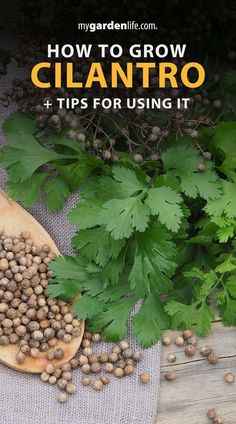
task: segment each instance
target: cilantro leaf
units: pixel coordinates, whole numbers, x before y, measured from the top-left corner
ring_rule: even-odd
[[[217,262],[220,262],[220,266],[219,264],[216,268],[216,272],[218,272],[221,274],[225,274],[223,273],[234,271],[236,268],[236,259],[232,254],[224,253],[226,254],[221,254],[217,260]]]
[[[80,293],[82,289],[82,285],[78,280],[74,279],[68,279],[64,278],[59,280],[55,279],[52,280],[47,288],[47,291],[50,297],[56,297],[60,296],[61,297],[68,302],[70,302]]]
[[[131,284],[131,289],[135,289],[136,293],[143,297],[148,293],[167,293],[172,287],[172,283],[170,279],[174,272],[177,265],[173,261],[176,252],[174,244],[170,240],[170,236],[167,231],[158,224],[154,227],[149,229],[142,233],[136,235],[136,242],[133,261],[133,265],[129,277]]]
[[[154,295],[149,295],[144,302],[144,303],[140,310],[133,319],[133,331],[136,336],[139,343],[145,348],[149,347],[156,343],[161,337],[162,330],[167,329],[169,325],[169,317],[165,313],[163,309],[162,303],[160,301],[158,296]]]
[[[221,315],[224,325],[229,326],[235,326],[236,324],[236,279],[234,275],[231,275],[226,282],[223,287],[223,290],[217,292],[215,296],[215,297],[217,301],[217,305],[220,310]]]
[[[205,300],[200,306],[198,302],[188,305],[178,302],[173,300],[166,305],[164,309],[167,314],[172,318],[172,324],[174,328],[179,328],[183,329],[189,328],[194,325],[195,327],[196,333],[202,336],[206,335],[210,331],[211,327],[211,322],[215,316],[211,308],[207,304]]]
[[[70,190],[67,184],[62,178],[58,176],[55,179],[47,181],[46,185],[45,185],[44,189],[47,194],[44,199],[50,211],[54,212],[60,210],[63,206],[65,201],[69,198],[70,194]]]
[[[3,130],[8,142],[8,146],[0,148],[0,166],[3,168],[9,168],[9,173],[12,181],[17,182],[22,182],[29,179],[34,173],[37,170],[43,165],[51,161],[69,158],[75,159],[75,156],[61,154],[42,146],[36,139],[34,136],[37,128],[35,122],[19,113],[14,114],[4,123]]]
[[[223,180],[222,182],[222,186],[223,192],[220,198],[218,199],[213,200],[209,200],[205,207],[205,211],[211,216],[219,217],[224,214],[225,214],[227,218],[236,218],[236,184]]]
[[[115,239],[129,238],[135,230],[142,232],[147,228],[150,213],[150,209],[146,205],[142,203],[141,199],[137,197],[130,197],[132,198],[120,199],[112,199],[107,201],[103,206],[102,210],[100,214],[100,222],[105,225],[107,229]]]
[[[123,167],[118,166],[114,166],[112,169],[113,178],[114,178],[116,182],[114,186],[115,190],[115,192],[119,193],[123,198],[129,197],[135,193],[143,190],[146,188],[146,184],[145,184],[138,179],[136,174],[133,170]]]
[[[174,232],[178,231],[183,213],[180,204],[182,200],[181,196],[175,191],[169,187],[164,186],[159,188],[150,188],[148,191],[148,196],[145,202],[149,207],[153,215],[157,215],[160,222],[166,226],[170,230],[174,231]]]
[[[79,280],[83,281],[86,277],[86,273],[85,262],[82,261],[81,258],[77,258],[65,255],[64,257],[57,257],[54,261],[50,262],[49,267],[50,270],[53,271],[55,277],[59,279],[74,279],[79,281]]]
[[[128,317],[131,311],[135,305],[138,299],[134,296],[129,296],[131,297],[126,297],[114,302],[107,304],[105,309],[102,313],[95,315],[92,319],[88,321],[89,328],[95,332],[102,331],[103,336],[104,340],[114,341],[117,340],[121,340],[125,338],[127,334],[127,325]]]
[[[206,166],[207,168],[205,172],[198,172],[198,166],[202,159],[200,155],[196,149],[190,146],[180,146],[178,147],[174,147],[167,150],[162,154],[162,159],[165,172],[171,176],[177,177],[180,181],[181,190],[188,196],[192,198],[196,198],[200,195],[204,200],[213,199],[217,199],[221,193],[221,187],[219,178],[213,169],[213,165],[209,160]]]
[[[85,319],[91,318],[95,315],[103,312],[104,308],[104,304],[98,301],[98,299],[93,297],[89,296],[85,294],[73,304],[73,309],[78,319],[87,320]]]
[[[28,179],[22,183],[20,182],[15,182],[15,183],[8,181],[7,184],[7,190],[9,195],[16,200],[21,201],[24,207],[29,207],[36,202],[39,196],[41,188],[46,179],[47,175],[46,173],[36,173]]]
[[[96,263],[101,266],[105,266],[108,261],[110,257],[117,257],[124,244],[124,240],[111,240],[109,233],[105,230],[104,226],[85,230],[80,230],[78,234],[72,238],[73,245],[76,249],[81,251],[81,255],[87,259],[92,260]]]

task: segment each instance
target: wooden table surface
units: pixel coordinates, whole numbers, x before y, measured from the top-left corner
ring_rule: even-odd
[[[198,348],[206,344],[212,347],[219,355],[219,361],[217,365],[211,365],[206,358],[202,357],[198,351],[194,357],[190,358],[185,355],[184,351],[184,347],[179,348],[174,343],[168,347],[162,346],[161,386],[159,404],[159,409],[156,424],[210,424],[209,420],[206,416],[208,410],[214,407],[220,415],[224,424],[236,424],[236,328],[225,328],[220,321],[213,322],[211,334],[204,338],[198,338]],[[164,377],[165,372],[170,369],[177,371],[177,379],[173,382],[167,382]],[[232,385],[225,382],[224,377],[227,372],[232,372],[235,377],[235,381]],[[176,353],[177,359],[174,364],[170,364],[167,360],[167,355],[172,352]],[[174,339],[180,332],[166,332],[166,335],[170,335]]]

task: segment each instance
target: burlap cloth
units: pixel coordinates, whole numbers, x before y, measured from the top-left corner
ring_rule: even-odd
[[[154,424],[157,411],[160,368],[160,345],[157,345],[143,352],[144,361],[138,365],[135,375],[121,380],[111,377],[112,381],[110,385],[106,386],[102,392],[96,392],[89,388],[82,386],[80,369],[73,372],[73,380],[78,386],[77,394],[71,397],[66,404],[60,405],[56,399],[59,389],[42,382],[38,375],[33,375],[18,373],[0,364],[0,424]],[[75,194],[66,204],[63,210],[59,213],[49,213],[41,198],[30,210],[33,215],[45,228],[53,238],[62,253],[72,253],[70,242],[74,229],[67,218],[67,213],[78,199]],[[2,92],[9,87],[13,77],[20,77],[24,72],[17,69],[13,61],[8,67],[8,75],[0,78],[0,91]],[[141,371],[149,372],[152,378],[150,385],[140,385],[138,376]],[[0,126],[15,108],[0,108]],[[6,177],[4,170],[0,170],[0,187],[4,189]],[[110,351],[109,344],[102,343],[99,347],[100,351]],[[129,340],[133,349],[140,350],[133,338],[129,336]],[[5,140],[1,132],[0,135],[0,145],[4,145]]]

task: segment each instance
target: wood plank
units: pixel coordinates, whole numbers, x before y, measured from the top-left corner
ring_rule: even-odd
[[[229,386],[224,380],[224,376],[226,372],[232,372],[236,375],[236,332],[235,328],[225,328],[220,321],[214,322],[212,331],[208,337],[204,338],[198,338],[198,347],[208,344],[219,354],[220,359],[218,364],[214,366],[209,363],[206,358],[202,357],[199,352],[192,358],[187,357],[184,352],[184,347],[179,348],[174,343],[170,346],[162,348],[161,387],[159,405],[159,411],[156,424],[210,424],[206,416],[208,409],[215,408],[221,415],[224,420],[224,424],[236,424],[236,382]],[[164,377],[165,372],[171,369],[176,370],[178,379],[174,382],[167,382]],[[170,352],[175,352],[177,357],[176,363],[171,364],[167,361],[167,357]],[[166,332],[174,339],[180,332]]]

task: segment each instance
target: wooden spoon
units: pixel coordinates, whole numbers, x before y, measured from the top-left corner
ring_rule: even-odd
[[[5,234],[11,236],[19,236],[24,231],[30,232],[32,240],[36,245],[41,246],[45,243],[49,245],[53,253],[60,256],[60,252],[54,242],[45,230],[31,215],[18,204],[10,199],[1,189],[0,191],[0,229],[4,230]],[[84,329],[84,321],[80,321],[81,333],[79,336],[73,338],[70,343],[64,343],[62,340],[58,341],[57,347],[62,347],[65,353],[64,358],[60,360],[56,360],[48,361],[44,352],[40,353],[39,357],[34,358],[27,356],[23,364],[18,364],[15,358],[19,346],[11,344],[6,346],[0,346],[0,362],[16,370],[31,373],[40,373],[45,370],[46,365],[49,363],[59,366],[73,358],[81,345]]]

